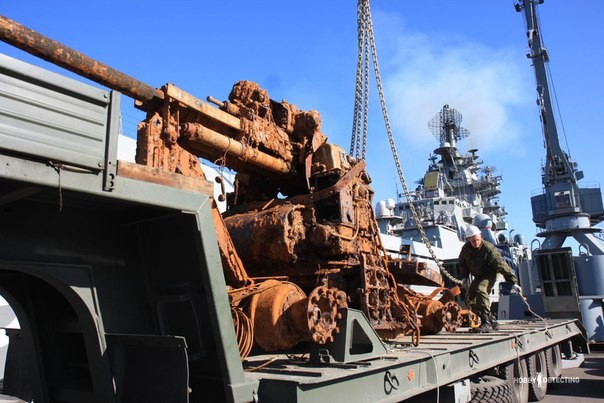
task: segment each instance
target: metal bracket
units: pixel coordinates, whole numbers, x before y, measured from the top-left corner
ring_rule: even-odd
[[[342,310],[342,318],[339,325],[341,332],[334,337],[334,341],[321,345],[313,343],[311,346],[310,361],[317,363],[328,363],[332,362],[343,363],[349,363],[357,361],[381,357],[387,353],[387,351],[381,340],[362,311],[349,308]]]
[[[120,115],[120,93],[116,91],[110,91],[110,100],[108,108],[106,144],[103,171],[103,190],[110,191],[115,187],[115,178],[117,175],[117,152],[119,137]]]

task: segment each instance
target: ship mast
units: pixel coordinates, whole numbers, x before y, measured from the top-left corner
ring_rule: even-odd
[[[533,220],[539,228],[545,229],[537,235],[545,238],[542,249],[556,249],[561,247],[568,236],[574,237],[579,243],[588,247],[589,252],[595,255],[604,255],[604,248],[598,239],[592,235],[600,229],[591,227],[604,219],[601,194],[599,188],[580,189],[577,182],[583,178],[583,172],[576,169],[577,165],[560,146],[559,138],[550,93],[549,81],[546,65],[550,58],[543,44],[536,12],[536,3],[541,4],[544,0],[519,0],[515,5],[517,12],[523,11],[526,18],[528,44],[531,52],[526,56],[532,61],[537,83],[537,102],[539,109],[546,150],[546,159],[542,174],[543,194],[531,198]]]
[[[470,131],[460,126],[462,119],[462,115],[455,109],[446,104],[439,113],[438,112],[428,124],[429,127],[436,139],[439,140],[441,147],[447,146],[455,149],[457,140],[468,137]]]

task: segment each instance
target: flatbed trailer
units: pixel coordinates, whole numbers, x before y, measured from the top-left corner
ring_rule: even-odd
[[[319,365],[289,356],[255,356],[245,362],[246,376],[259,382],[261,391],[280,391],[278,395],[273,392],[261,394],[261,401],[292,401],[309,402],[327,398],[333,402],[372,401],[402,401],[441,388],[441,395],[453,398],[455,385],[464,390],[460,382],[471,379],[502,365],[514,365],[514,361],[524,359],[554,346],[562,344],[572,338],[581,334],[580,324],[573,320],[546,320],[546,324],[541,321],[503,321],[498,332],[483,334],[471,333],[468,328],[463,328],[454,333],[442,333],[435,335],[422,336],[419,346],[412,346],[409,339],[386,344],[387,353],[379,358],[346,364]],[[470,393],[470,383],[466,381],[467,392]]]
[[[509,390],[514,383],[510,376],[529,376],[535,366],[522,367],[536,356],[572,348],[585,348],[580,323],[574,320],[502,322],[500,331],[489,334],[471,334],[468,329],[422,337],[417,347],[408,336],[386,343],[379,338],[360,311],[344,309],[343,330],[331,343],[285,354],[267,354],[254,351],[243,361],[240,357],[211,210],[212,183],[117,160],[120,93],[101,89],[0,54],[0,292],[14,309],[22,328],[10,331],[9,353],[3,391],[26,400],[71,402],[302,401],[402,401],[433,391],[457,401],[469,400],[472,378],[493,374],[506,378]]]

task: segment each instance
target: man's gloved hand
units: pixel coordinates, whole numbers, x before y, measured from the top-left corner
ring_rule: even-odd
[[[522,290],[520,286],[518,284],[514,284],[512,288],[512,290],[516,292],[518,294],[522,294]]]

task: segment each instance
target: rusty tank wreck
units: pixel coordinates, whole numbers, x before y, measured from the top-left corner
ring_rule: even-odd
[[[330,343],[339,331],[340,310],[347,307],[361,309],[381,338],[392,339],[400,335],[410,335],[416,344],[421,333],[437,333],[443,328],[454,332],[461,320],[460,309],[454,298],[460,291],[440,289],[429,297],[410,290],[401,282],[409,279],[407,267],[415,268],[416,263],[391,258],[384,252],[372,206],[373,193],[364,161],[352,158],[340,147],[327,141],[327,137],[321,130],[321,117],[317,111],[301,111],[293,103],[272,101],[267,91],[251,81],[240,81],[234,85],[226,102],[207,97],[218,110],[170,85],[162,87],[163,101],[159,104],[139,104],[147,113],[147,119],[139,125],[137,163],[190,176],[203,176],[197,157],[216,162],[237,171],[234,191],[220,196],[227,199],[227,209],[222,215],[215,209],[215,220],[225,275],[242,357],[255,345],[266,351],[286,350],[302,342],[311,340],[319,344]],[[432,298],[443,290],[442,302]]]
[[[320,112],[299,110],[294,104],[272,100],[267,91],[250,81],[240,81],[233,86],[226,102],[210,97],[204,102],[170,83],[156,89],[2,17],[2,37],[6,42],[131,97],[147,117],[138,126],[136,164],[120,163],[120,175],[159,182],[152,172],[173,173],[172,179],[205,178],[199,158],[227,167],[237,172],[234,192],[220,195],[227,201],[227,210],[222,214],[214,202],[213,217],[240,354],[244,359],[256,346],[265,351],[287,350],[306,341],[324,345],[332,342],[341,329],[340,322],[344,308],[360,309],[382,340],[408,336],[416,346],[421,333],[433,334],[443,330],[454,332],[462,320],[461,309],[455,301],[460,289],[437,288],[432,295],[419,294],[408,287],[417,277],[422,284],[443,287],[442,278],[421,278],[419,262],[390,258],[383,248],[372,206],[373,193],[365,162],[350,156],[340,147],[329,142],[322,130]]]

